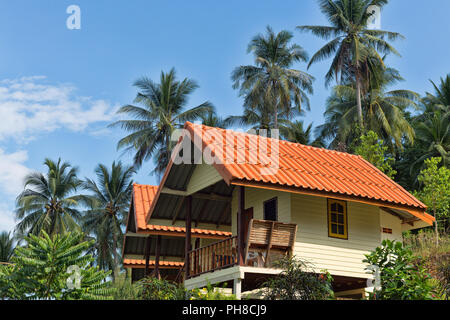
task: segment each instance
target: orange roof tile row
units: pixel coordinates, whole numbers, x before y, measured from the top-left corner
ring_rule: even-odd
[[[145,230],[152,231],[166,231],[170,232],[185,233],[187,228],[183,227],[169,226],[159,225],[147,225]],[[194,235],[198,235],[202,234],[207,235],[211,235],[228,237],[233,236],[231,232],[222,231],[218,230],[212,230],[206,229],[192,228],[190,232]]]
[[[219,164],[215,163],[214,165],[228,183],[236,180],[266,183],[345,195],[354,196],[417,208],[425,210],[426,206],[374,166],[360,156],[326,149],[313,147],[255,135],[196,124],[188,122],[184,126],[192,136],[192,141],[202,141],[202,150],[211,152]],[[278,152],[273,153],[267,152],[260,152],[262,146],[267,145],[266,150],[271,151],[271,147],[278,145]],[[273,174],[263,174],[262,169],[273,169]],[[271,155],[276,162],[270,160]],[[238,163],[237,159],[244,160]]]
[[[135,266],[144,265],[145,267],[145,259],[125,259],[124,258],[123,263],[125,267],[135,265]],[[164,261],[160,260],[159,262],[159,266],[162,267],[180,267],[184,266],[184,262],[170,261]],[[155,261],[151,260],[149,260],[149,265],[150,267],[155,265]]]
[[[147,224],[146,221],[146,216],[150,208],[151,204],[155,197],[156,192],[158,187],[149,185],[141,185],[134,183],[133,186],[133,197],[134,209],[136,220],[136,226],[138,230],[140,229],[145,230]]]

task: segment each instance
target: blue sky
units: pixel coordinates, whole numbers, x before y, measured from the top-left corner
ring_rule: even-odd
[[[119,129],[106,129],[107,124],[117,119],[114,112],[119,106],[132,102],[136,92],[131,84],[137,77],[147,76],[158,81],[160,71],[175,67],[179,77],[191,77],[201,85],[189,102],[193,106],[207,100],[214,103],[220,115],[241,114],[241,100],[231,87],[230,74],[233,68],[239,65],[252,63],[252,57],[246,53],[247,44],[253,36],[265,30],[266,25],[271,25],[275,31],[286,29],[294,32],[295,42],[303,46],[311,55],[323,44],[322,40],[294,31],[295,26],[306,24],[327,24],[315,0],[215,1],[200,0],[190,1],[162,1],[50,0],[30,1],[17,0],[0,2],[0,230],[11,230],[14,225],[13,212],[15,198],[22,188],[22,178],[32,170],[43,171],[44,157],[55,159],[59,157],[79,167],[81,177],[92,176],[97,163],[109,164],[118,159],[130,164],[131,158],[116,151],[116,142],[124,133]],[[433,90],[428,79],[436,80],[450,72],[450,42],[449,1],[392,0],[382,13],[382,29],[400,32],[407,38],[394,44],[403,58],[389,57],[388,64],[398,69],[406,80],[398,86],[422,93]],[[316,78],[310,110],[303,119],[307,123],[321,124],[323,120],[324,102],[330,91],[324,87],[323,78],[330,61],[326,61],[310,68],[309,72]],[[73,3],[81,8],[81,30],[66,29],[66,8]],[[156,178],[148,175],[152,168],[152,163],[146,163],[134,178],[138,183],[156,184]],[[298,64],[296,68],[305,70],[305,64]]]

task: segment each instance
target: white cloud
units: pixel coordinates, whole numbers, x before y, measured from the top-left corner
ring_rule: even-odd
[[[15,221],[14,217],[14,213],[6,208],[5,206],[0,206],[0,231],[13,231],[14,228],[16,224]]]
[[[27,77],[11,80],[4,80],[0,82],[0,141],[12,138],[19,141],[27,141],[33,139],[35,135],[44,132],[50,132],[60,128],[66,128],[73,131],[82,131],[91,124],[101,122],[109,122],[113,120],[118,106],[113,106],[103,100],[96,100],[89,97],[82,97],[74,95],[76,88],[70,85],[64,84],[55,85],[46,83],[45,77]]]
[[[0,191],[9,195],[16,196],[23,190],[23,183],[24,177],[32,171],[23,164],[28,158],[27,152],[23,150],[8,154],[6,153],[0,147]]]

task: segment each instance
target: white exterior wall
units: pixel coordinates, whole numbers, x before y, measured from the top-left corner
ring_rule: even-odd
[[[380,224],[381,240],[389,239],[390,240],[402,241],[403,240],[402,235],[402,224],[401,220],[394,216],[388,213],[383,210],[380,210]],[[384,233],[382,232],[382,228],[388,228],[392,229],[392,234]]]
[[[211,165],[203,163],[201,164],[197,164],[191,177],[188,184],[187,189],[188,194],[192,194],[205,188],[217,182],[222,180],[221,176],[215,168]]]

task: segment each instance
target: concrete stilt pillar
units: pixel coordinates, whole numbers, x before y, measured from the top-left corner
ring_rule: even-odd
[[[233,294],[237,297],[235,298],[239,300],[241,299],[242,281],[240,278],[235,278],[233,282]]]

